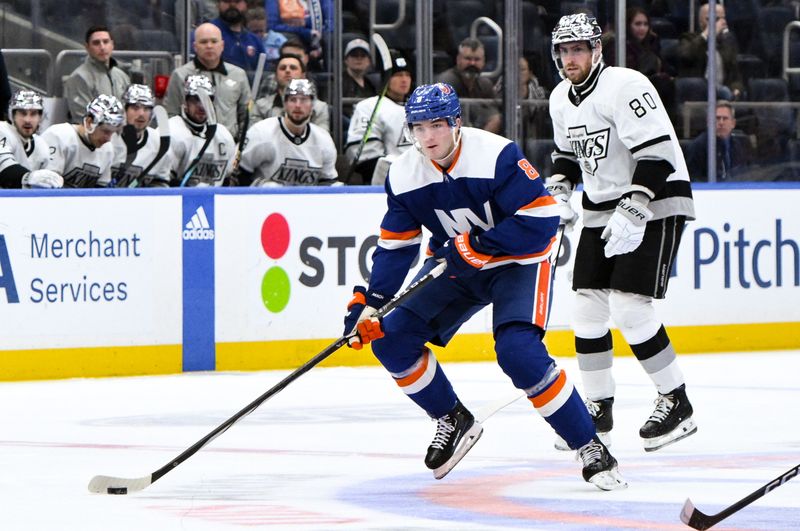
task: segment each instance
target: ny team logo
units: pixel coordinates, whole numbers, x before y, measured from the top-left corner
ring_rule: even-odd
[[[267,270],[262,279],[261,286],[262,301],[266,309],[273,313],[278,313],[284,310],[288,304],[291,291],[289,277],[285,270],[278,266],[272,266]],[[273,260],[278,260],[284,257],[288,249],[290,238],[290,232],[288,223],[283,215],[276,213],[268,215],[261,226],[261,246],[267,257]]]

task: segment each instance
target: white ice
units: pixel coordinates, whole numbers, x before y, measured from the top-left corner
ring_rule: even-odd
[[[616,358],[617,393],[612,450],[630,487],[625,491],[602,492],[582,481],[574,454],[555,451],[551,429],[526,400],[518,400],[487,421],[482,439],[449,476],[437,482],[423,464],[424,453],[435,427],[380,368],[315,368],[178,467],[141,492],[124,496],[89,494],[86,484],[96,474],[138,478],[158,469],[283,378],[289,371],[185,374],[171,376],[0,383],[0,530],[92,530],[393,529],[542,529],[546,530],[685,529],[678,516],[687,496],[705,513],[716,513],[798,464],[800,457],[800,351],[681,356],[681,362],[699,429],[697,434],[652,454],[643,452],[637,431],[652,410],[655,390],[634,358]],[[793,479],[718,525],[715,529],[800,530],[800,478]],[[475,410],[514,391],[495,363],[449,364],[444,367],[464,404]],[[557,360],[581,389],[574,357]]]

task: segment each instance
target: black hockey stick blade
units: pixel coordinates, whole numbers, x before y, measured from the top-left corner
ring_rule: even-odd
[[[767,484],[761,487],[746,497],[733,504],[716,514],[708,515],[698,510],[694,505],[691,500],[687,498],[680,515],[680,518],[683,523],[694,529],[703,530],[709,529],[721,521],[742,509],[771,491],[780,486],[789,480],[797,476],[800,471],[800,463],[783,474]]]
[[[88,490],[93,493],[106,494],[127,494],[143,490],[188,459],[270,398],[277,394],[298,378],[348,343],[349,339],[355,335],[355,331],[337,339],[303,365],[285,377],[275,385],[180,454],[165,465],[148,475],[137,478],[127,478],[101,475],[95,476],[89,481]],[[379,318],[387,314],[443,273],[447,264],[443,262],[435,266],[432,270],[404,289],[377,311],[374,317]]]

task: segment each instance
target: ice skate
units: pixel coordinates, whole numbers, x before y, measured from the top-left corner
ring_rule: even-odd
[[[612,490],[626,488],[627,483],[617,470],[617,461],[609,452],[605,445],[595,436],[590,442],[578,449],[577,456],[582,462],[583,466],[582,473],[584,480],[594,485],[602,490]]]
[[[697,431],[697,427],[692,417],[693,409],[686,395],[684,384],[667,394],[660,394],[655,402],[656,406],[654,412],[640,430],[640,437],[642,437],[645,451],[650,452],[655,451],[665,446],[678,441],[693,434]]]
[[[587,409],[595,425],[597,435],[606,447],[610,447],[611,443],[610,432],[613,427],[613,420],[612,409],[614,398],[609,396],[609,398],[601,399],[597,401],[587,400],[585,402]],[[554,445],[557,450],[564,451],[571,451],[566,441],[561,437],[557,435]]]
[[[437,420],[437,429],[433,440],[428,449],[425,461],[426,466],[433,470],[435,479],[441,479],[451,471],[479,439],[483,430],[481,424],[474,420],[473,416],[459,401],[450,412]]]

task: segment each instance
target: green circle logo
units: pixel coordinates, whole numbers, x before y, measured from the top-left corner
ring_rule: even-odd
[[[270,312],[277,313],[283,311],[289,302],[290,294],[290,281],[286,272],[280,267],[274,266],[267,270],[261,282],[261,291],[263,304]]]

